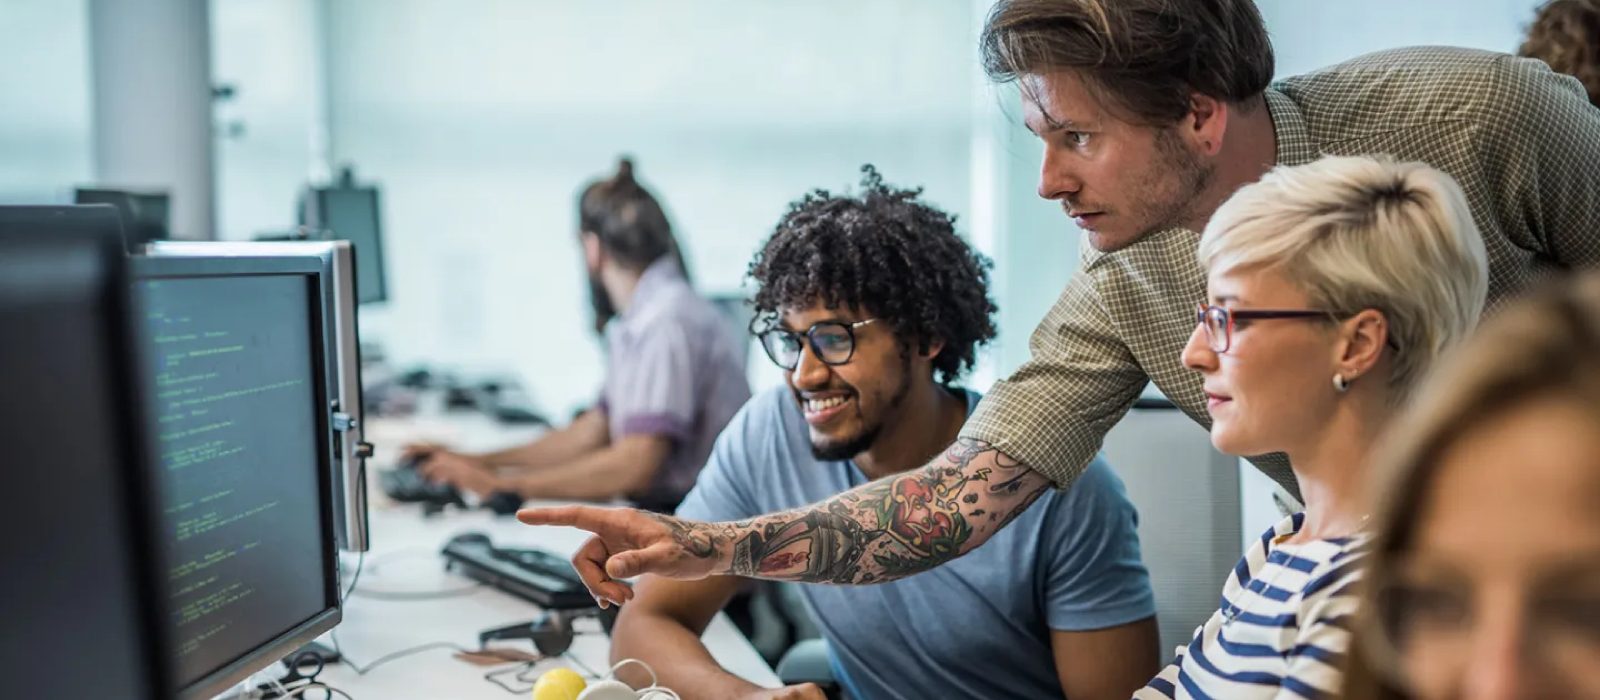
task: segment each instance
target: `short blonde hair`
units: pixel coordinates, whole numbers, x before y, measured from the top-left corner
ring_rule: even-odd
[[[1419,163],[1402,163],[1365,157],[1326,157],[1305,165],[1275,168],[1257,182],[1240,189],[1210,219],[1199,247],[1200,264],[1209,271],[1223,272],[1257,266],[1278,268],[1308,295],[1311,305],[1337,313],[1352,313],[1372,307],[1386,315],[1389,336],[1397,346],[1389,386],[1403,398],[1428,366],[1446,347],[1471,332],[1484,306],[1487,288],[1487,255],[1462,190],[1449,175]]]

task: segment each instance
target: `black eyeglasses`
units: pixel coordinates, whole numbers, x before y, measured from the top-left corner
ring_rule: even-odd
[[[1324,310],[1302,309],[1234,309],[1202,303],[1198,305],[1197,322],[1207,332],[1208,346],[1213,352],[1222,353],[1230,349],[1236,320],[1285,319],[1313,319],[1320,318],[1332,321],[1354,315],[1354,311],[1349,313]],[[1393,337],[1387,336],[1386,345],[1397,352],[1400,348]]]
[[[756,333],[768,358],[782,369],[791,371],[796,368],[805,345],[809,344],[816,357],[826,364],[833,366],[849,363],[855,348],[855,329],[879,320],[872,318],[852,323],[828,321],[816,323],[803,333],[775,327]]]
[[[1222,306],[1199,304],[1196,322],[1206,330],[1209,348],[1214,352],[1220,353],[1227,352],[1231,347],[1231,340],[1236,320],[1323,318],[1329,320],[1338,319],[1333,312],[1321,310],[1301,309],[1230,309]]]

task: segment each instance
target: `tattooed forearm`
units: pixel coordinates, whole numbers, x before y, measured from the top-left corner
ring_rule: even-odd
[[[1044,477],[985,443],[962,439],[924,468],[878,480],[805,508],[728,524],[681,524],[687,532],[674,531],[679,543],[696,556],[726,557],[726,573],[757,578],[843,584],[875,583],[898,579],[938,566],[976,547],[1026,509],[1049,485]]]
[[[704,559],[717,556],[721,544],[731,540],[732,527],[717,523],[692,523],[673,517],[652,513],[645,514],[665,525],[671,533],[675,543],[691,556]]]

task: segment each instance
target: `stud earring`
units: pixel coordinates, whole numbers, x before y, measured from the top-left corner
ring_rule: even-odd
[[[1349,383],[1343,375],[1336,373],[1333,377],[1333,386],[1338,393],[1346,393],[1349,387]]]

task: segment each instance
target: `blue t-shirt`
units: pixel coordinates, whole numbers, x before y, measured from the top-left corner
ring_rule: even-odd
[[[935,569],[894,582],[863,586],[807,585],[800,589],[833,653],[833,667],[852,698],[1017,697],[1062,697],[1050,640],[1050,630],[1087,631],[1129,623],[1154,615],[1155,605],[1136,535],[1137,516],[1121,482],[1098,458],[1068,491],[1048,490],[1038,501],[978,549]],[[851,461],[817,461],[812,455],[804,415],[786,386],[758,394],[737,413],[716,442],[709,461],[677,513],[696,520],[735,520],[811,504],[869,481]],[[967,391],[969,412],[979,398]]]

